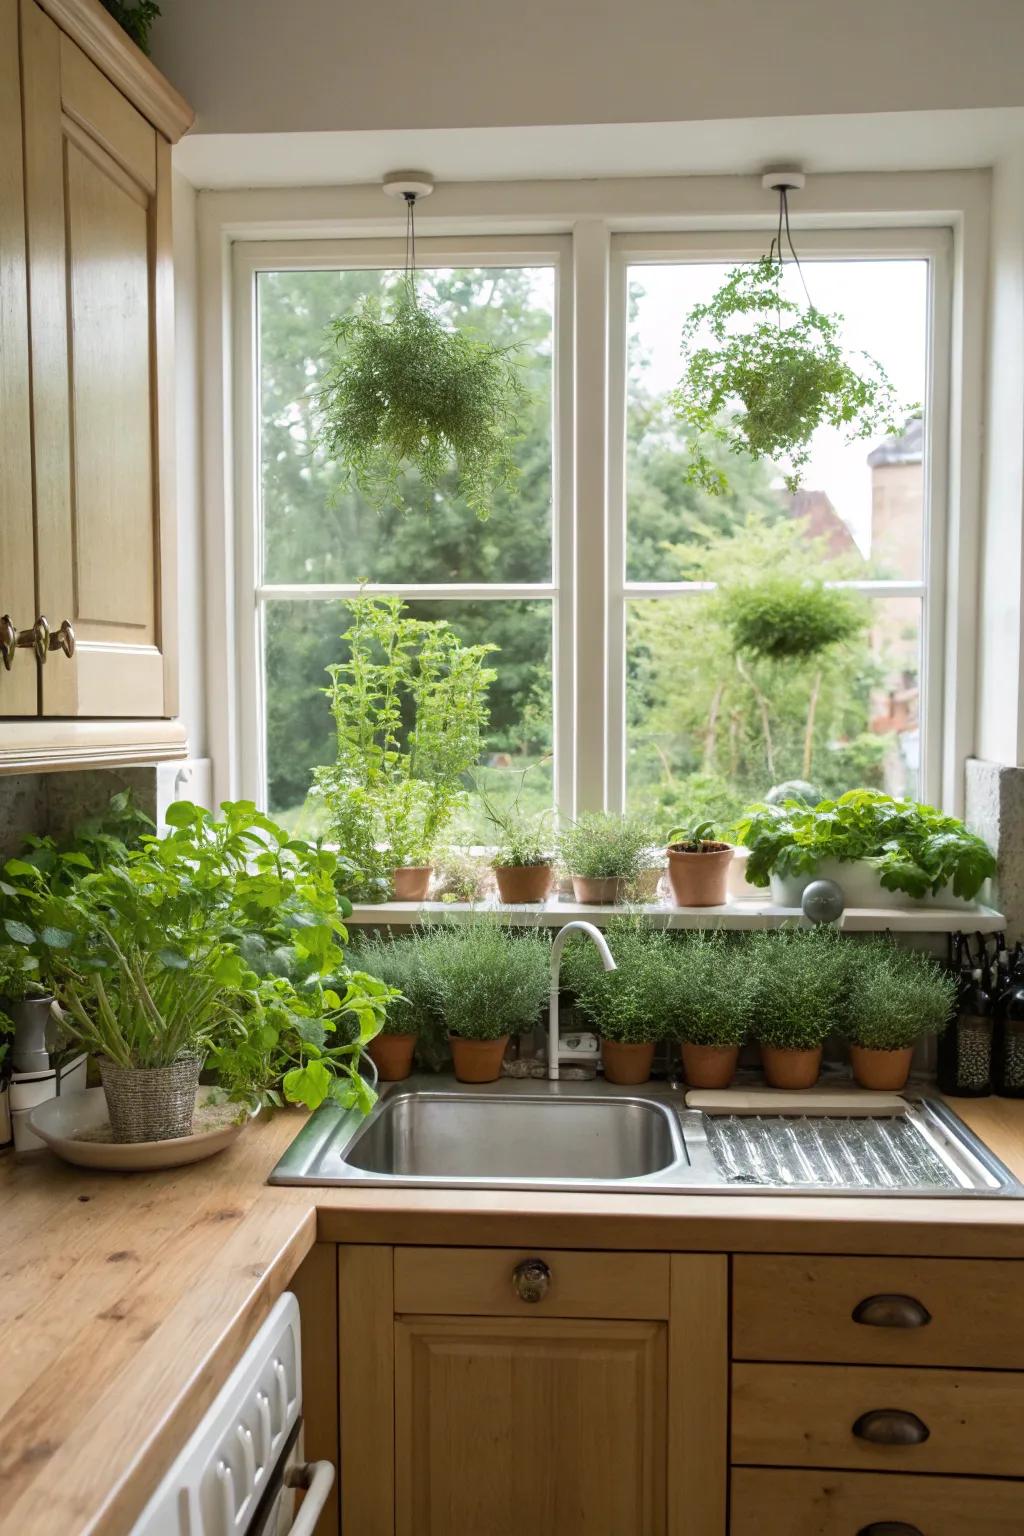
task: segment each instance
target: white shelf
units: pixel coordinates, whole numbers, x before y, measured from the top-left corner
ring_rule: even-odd
[[[717,927],[734,930],[750,930],[774,927],[802,918],[801,909],[779,907],[766,900],[736,900],[724,906],[687,908],[660,903],[638,906],[587,905],[567,899],[553,899],[545,903],[513,906],[491,901],[474,904],[436,901],[357,904],[347,921],[350,926],[369,925],[409,926],[441,918],[460,919],[483,912],[493,912],[520,926],[558,927],[581,918],[602,927],[617,915],[641,913],[654,924],[674,929]],[[839,927],[846,932],[889,931],[907,933],[940,934],[961,930],[989,933],[1005,928],[1005,917],[993,909],[981,906],[974,909],[925,907],[898,909],[876,908],[849,908],[843,913]]]

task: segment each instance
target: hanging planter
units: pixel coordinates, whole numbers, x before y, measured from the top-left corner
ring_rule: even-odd
[[[495,492],[514,488],[519,473],[511,450],[520,434],[518,414],[527,397],[513,346],[498,347],[466,330],[454,329],[417,292],[415,278],[415,202],[432,188],[430,181],[410,176],[385,182],[385,190],[405,197],[407,212],[405,277],[396,295],[385,304],[370,295],[350,314],[337,318],[328,329],[336,352],[315,397],[321,418],[316,442],[337,464],[344,477],[378,510],[390,505],[405,506],[400,482],[407,471],[416,471],[426,486],[437,487],[455,462],[458,492],[481,520],[487,519]]]
[[[842,316],[817,310],[803,282],[806,307],[783,294],[783,233],[801,280],[803,275],[789,229],[788,189],[803,184],[802,175],[778,172],[764,182],[779,193],[779,225],[766,257],[731,270],[710,302],[693,307],[682,329],[685,374],[670,398],[680,419],[692,433],[685,478],[715,496],[728,491],[728,475],[709,455],[709,446],[723,444],[730,452],[773,463],[786,462],[785,484],[791,492],[798,489],[814,432],[823,425],[845,430],[849,440],[900,434],[915,407],[902,409],[883,366],[866,353],[848,355],[841,342]]]

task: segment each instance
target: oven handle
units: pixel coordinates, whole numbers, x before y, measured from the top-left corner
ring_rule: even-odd
[[[289,1469],[284,1475],[285,1486],[307,1490],[298,1514],[290,1529],[290,1536],[313,1536],[318,1519],[326,1504],[328,1495],[334,1482],[335,1468],[330,1461],[320,1460]]]

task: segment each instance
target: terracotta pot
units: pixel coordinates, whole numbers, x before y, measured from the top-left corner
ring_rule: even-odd
[[[760,1048],[762,1067],[766,1083],[773,1088],[788,1090],[800,1090],[813,1087],[820,1076],[823,1048],[803,1049],[771,1047],[762,1044]]]
[[[367,1046],[367,1051],[374,1063],[381,1081],[392,1082],[404,1080],[410,1075],[417,1035],[409,1033],[382,1033],[372,1039]]]
[[[729,873],[734,851],[730,845],[721,843],[707,843],[700,852],[686,851],[677,844],[667,848],[669,877],[675,902],[678,906],[699,907],[725,905],[727,898]]]
[[[478,1040],[448,1035],[455,1074],[458,1081],[469,1083],[482,1083],[496,1081],[501,1075],[502,1064],[509,1037],[504,1035],[496,1039]]]
[[[640,1044],[625,1044],[601,1038],[601,1052],[605,1078],[609,1082],[622,1085],[634,1085],[646,1082],[650,1077],[655,1047],[654,1043]]]
[[[696,1088],[719,1089],[728,1087],[735,1072],[739,1054],[739,1047],[704,1045],[682,1042],[681,1049],[684,1076],[687,1084]]]
[[[494,866],[500,901],[509,904],[537,903],[545,901],[550,893],[553,881],[553,872],[549,863],[526,866]]]
[[[421,901],[427,898],[434,866],[400,866],[392,871],[394,899],[400,901]]]
[[[590,878],[573,874],[571,878],[575,899],[578,903],[589,904],[621,904],[625,899],[627,880],[623,877]]]
[[[889,1049],[869,1048],[850,1044],[850,1057],[853,1074],[858,1084],[867,1089],[883,1091],[898,1091],[904,1087],[909,1075],[913,1054],[913,1047]]]

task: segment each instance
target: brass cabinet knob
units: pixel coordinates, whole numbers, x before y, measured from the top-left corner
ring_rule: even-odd
[[[872,1411],[861,1415],[853,1424],[852,1431],[855,1436],[872,1444],[892,1446],[909,1446],[921,1444],[929,1438],[930,1430],[916,1414],[904,1410],[886,1409]]]
[[[888,1521],[884,1520],[871,1523],[861,1528],[856,1536],[923,1536],[922,1532],[918,1526],[901,1521]]]
[[[18,630],[9,614],[5,613],[0,617],[0,657],[6,670],[10,671],[13,663],[18,641]]]
[[[50,648],[50,626],[45,616],[39,615],[32,628],[23,630],[18,633],[16,644],[18,648],[27,649],[33,649],[37,660],[44,665]]]
[[[931,1313],[913,1297],[897,1294],[879,1294],[865,1298],[852,1311],[852,1320],[856,1323],[873,1327],[909,1329],[923,1327],[931,1321]]]
[[[540,1258],[531,1258],[518,1263],[512,1273],[512,1287],[521,1300],[528,1303],[539,1303],[547,1293],[551,1282],[551,1272],[549,1266]]]
[[[49,651],[61,650],[68,659],[74,655],[76,642],[74,630],[70,622],[65,618],[57,631],[49,635]]]

